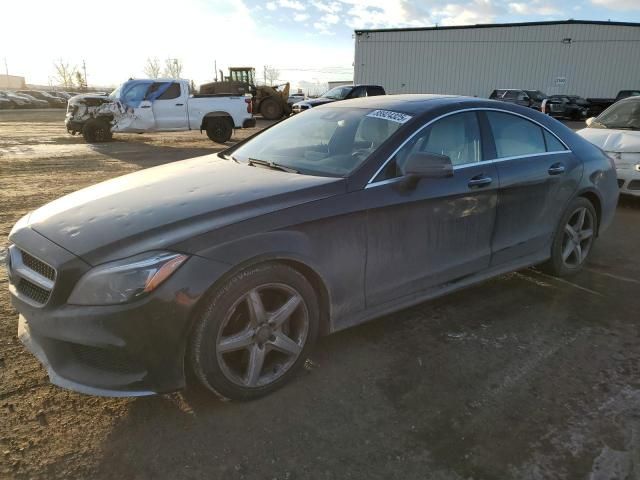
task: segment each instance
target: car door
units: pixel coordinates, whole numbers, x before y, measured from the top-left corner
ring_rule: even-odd
[[[582,174],[582,164],[564,144],[547,129],[523,116],[503,111],[485,111],[481,118],[487,122],[495,148],[494,158],[498,169],[499,183],[496,229],[494,234],[492,265],[498,265],[537,255],[548,248],[560,216],[576,189]]]
[[[168,85],[159,83],[153,85],[159,85],[159,95],[152,100],[152,107],[157,130],[184,130],[188,128],[187,119],[187,94],[182,92],[180,84],[176,82],[172,82]]]
[[[366,300],[368,306],[380,305],[454,280],[487,268],[491,258],[491,239],[495,220],[498,182],[495,164],[482,162],[483,156],[480,126],[475,112],[464,112],[446,116],[424,127],[398,149],[365,190],[365,199],[369,207],[367,214]],[[446,178],[422,178],[412,188],[401,175],[401,166],[410,153],[416,151],[449,155],[454,165],[454,175]]]

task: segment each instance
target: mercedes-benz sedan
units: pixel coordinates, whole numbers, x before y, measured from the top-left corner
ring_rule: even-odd
[[[281,122],[219,154],[164,165],[117,178],[63,197],[25,216],[12,228],[8,261],[12,301],[19,313],[19,337],[46,367],[52,383],[81,392],[105,395],[142,395],[182,389],[188,367],[209,390],[230,399],[256,398],[281,386],[301,367],[318,335],[334,332],[507,272],[539,263],[556,276],[574,273],[584,265],[595,240],[611,223],[618,196],[615,168],[603,152],[555,120],[530,109],[493,101],[459,97],[411,95],[369,97],[318,107]]]

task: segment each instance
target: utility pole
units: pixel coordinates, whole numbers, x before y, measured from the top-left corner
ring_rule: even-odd
[[[86,91],[88,87],[87,79],[86,66],[86,64],[84,58],[82,63],[83,67],[84,79],[84,87]]]
[[[4,60],[5,69],[5,73],[8,77],[8,74],[9,76],[8,69],[7,59],[5,55]]]
[[[264,65],[263,70],[263,77],[264,85],[268,84],[267,83],[266,78],[267,80],[267,65]]]
[[[214,59],[214,64],[215,80],[213,81],[218,82],[218,78],[217,65],[217,60]]]

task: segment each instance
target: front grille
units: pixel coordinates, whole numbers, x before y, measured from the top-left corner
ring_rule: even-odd
[[[56,275],[54,269],[50,266],[26,252],[22,250],[20,250],[22,257],[23,264],[28,268],[32,270],[46,278],[53,281]]]
[[[618,179],[617,181],[619,189],[620,188],[622,188],[625,182],[626,181],[622,179]]]
[[[51,292],[21,277],[18,282],[17,288],[19,292],[37,303],[41,304],[45,304],[48,300]]]
[[[21,249],[15,245],[10,245],[9,250],[9,258],[7,264],[9,268],[9,280],[11,284],[15,286],[15,291],[24,300],[37,306],[41,306],[47,303],[55,286],[56,274],[56,270],[50,265]]]
[[[627,189],[630,190],[640,190],[640,180],[633,180],[627,185]]]
[[[141,371],[125,352],[112,349],[106,349],[77,344],[69,344],[72,353],[79,362],[99,370],[126,374],[131,373],[137,373]]]

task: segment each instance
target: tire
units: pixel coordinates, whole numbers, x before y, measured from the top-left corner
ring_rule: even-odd
[[[265,119],[270,120],[275,120],[281,118],[283,115],[283,108],[281,104],[277,100],[273,98],[267,98],[261,102],[260,107],[260,112]]]
[[[94,119],[87,120],[82,129],[82,133],[83,137],[87,143],[101,143],[111,141],[112,137],[111,127],[108,121],[101,119]]]
[[[208,118],[206,129],[206,132],[209,139],[217,143],[224,143],[230,140],[233,132],[233,126],[229,118],[223,117]]]
[[[235,275],[221,288],[215,292],[195,325],[190,338],[189,357],[194,373],[202,385],[223,399],[240,400],[250,400],[269,394],[287,383],[303,365],[317,338],[319,322],[319,310],[316,292],[304,276],[296,270],[286,265],[275,263],[266,263],[243,271]]]
[[[560,277],[572,275],[580,271],[584,266],[593,246],[597,231],[598,219],[595,209],[590,201],[585,198],[579,197],[572,201],[561,218],[555,233],[551,249],[551,258],[541,266],[542,270],[552,275]]]

